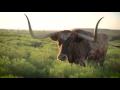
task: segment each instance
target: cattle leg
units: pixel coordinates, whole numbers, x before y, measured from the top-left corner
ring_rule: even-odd
[[[98,66],[101,65],[99,66],[104,66],[104,61],[105,59],[104,58],[99,61],[98,62]]]
[[[86,56],[85,61],[85,65],[88,66],[89,66],[90,63],[92,59],[90,59],[91,55],[90,57],[91,53],[88,53]]]
[[[82,66],[86,66],[85,63],[85,59],[76,59],[75,62],[75,64]]]
[[[85,59],[81,59],[83,60],[80,60],[79,64],[81,65],[79,66],[83,66],[86,67],[85,63]]]
[[[100,61],[99,59],[98,62],[100,66],[104,66],[104,63],[106,55],[105,53],[102,59],[101,57]]]

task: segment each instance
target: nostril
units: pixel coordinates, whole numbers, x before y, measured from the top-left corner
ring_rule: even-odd
[[[57,57],[59,58],[57,59],[62,60],[62,56],[61,55]]]
[[[60,56],[58,56],[59,61],[60,60]]]
[[[65,56],[64,54],[62,57],[62,58],[64,61],[66,57]]]
[[[62,54],[58,56],[58,59],[61,60],[66,60],[68,58],[63,54]]]

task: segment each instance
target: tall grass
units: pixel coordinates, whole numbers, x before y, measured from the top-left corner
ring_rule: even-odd
[[[111,46],[109,46],[106,58],[104,65],[104,67],[98,67],[94,61],[87,63],[87,67],[83,67],[75,64],[71,64],[66,61],[67,62],[59,61],[61,60],[56,60],[56,58],[58,51],[58,47],[56,43],[56,42],[51,41],[50,38],[40,39],[41,40],[35,39],[33,39],[26,31],[22,31],[22,33],[12,32],[7,31],[9,32],[3,31],[1,32],[0,33],[0,78],[120,78],[120,49],[115,48]],[[109,42],[115,45],[119,45],[120,44],[120,40],[116,40]]]

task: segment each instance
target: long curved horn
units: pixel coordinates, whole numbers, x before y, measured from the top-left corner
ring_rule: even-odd
[[[56,35],[55,34],[55,31],[54,33],[42,34],[37,35],[33,34],[32,28],[30,22],[30,21],[26,14],[23,14],[26,16],[28,23],[30,33],[33,38],[39,39],[48,37]]]
[[[78,33],[78,37],[80,37],[93,42],[96,42],[97,38],[97,33],[99,22],[105,17],[103,17],[99,19],[95,27],[94,32],[94,38],[91,37],[80,33]]]

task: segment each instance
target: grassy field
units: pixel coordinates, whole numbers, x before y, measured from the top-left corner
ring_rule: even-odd
[[[0,78],[120,78],[120,47],[119,49],[111,46],[109,46],[106,59],[104,65],[104,67],[98,67],[94,61],[87,64],[87,67],[84,67],[74,64],[71,65],[70,63],[61,61],[60,60],[56,60],[58,51],[58,47],[56,43],[56,42],[51,41],[50,38],[40,39],[41,40],[35,39],[33,39],[30,35],[28,31],[22,30],[24,31],[5,30],[0,30]],[[109,33],[109,29],[108,31],[109,39],[111,44],[118,45],[120,45],[120,41],[118,31],[113,33],[114,34]],[[47,33],[44,31],[40,32],[40,31],[34,33]],[[117,37],[119,38],[114,38]]]

